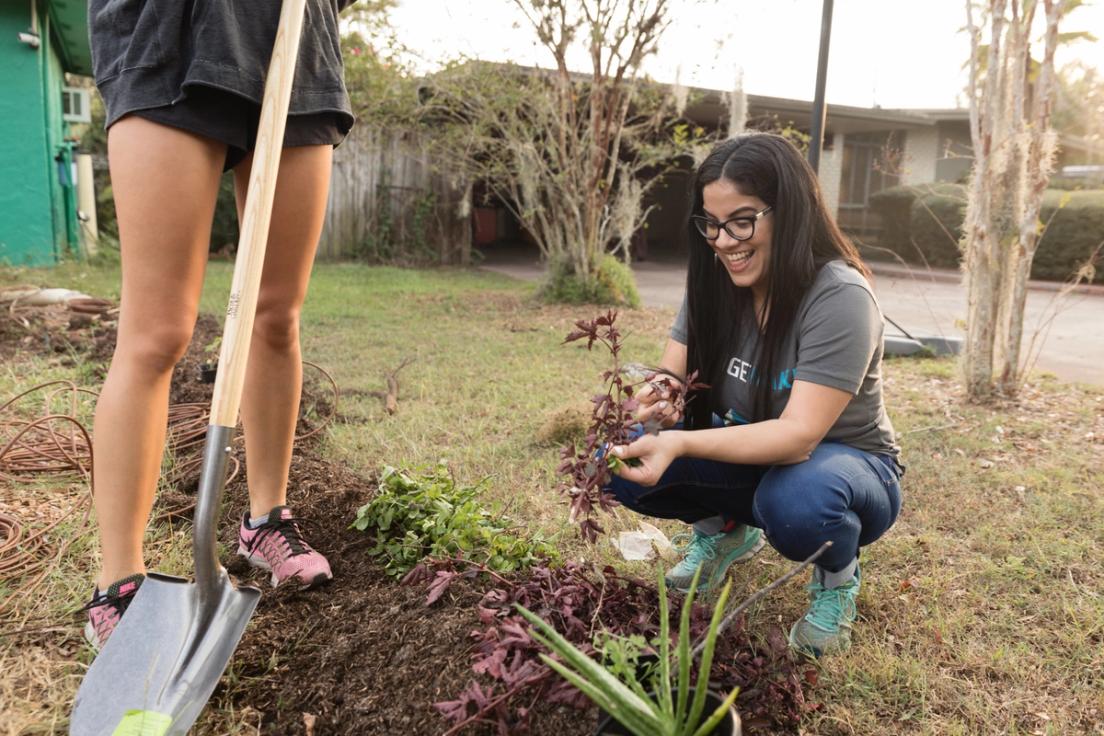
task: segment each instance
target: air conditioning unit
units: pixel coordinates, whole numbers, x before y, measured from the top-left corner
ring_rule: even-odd
[[[74,87],[62,87],[62,111],[64,120],[71,123],[91,123],[90,104],[90,98],[87,90]]]

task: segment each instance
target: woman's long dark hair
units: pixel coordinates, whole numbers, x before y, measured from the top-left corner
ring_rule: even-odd
[[[783,137],[763,132],[735,137],[716,146],[699,167],[693,179],[685,229],[689,243],[689,262],[687,282],[688,314],[687,374],[698,371],[700,381],[720,387],[731,350],[739,343],[741,330],[756,329],[751,289],[734,286],[726,268],[714,256],[714,252],[688,218],[703,213],[703,187],[722,178],[736,185],[743,195],[757,197],[772,208],[772,241],[765,305],[766,320],[753,361],[757,368],[752,422],[769,418],[770,396],[780,360],[780,350],[787,334],[793,329],[798,307],[824,264],[839,258],[869,278],[869,273],[852,243],[845,237],[825,207],[816,175],[796,147]],[[687,407],[688,423],[691,429],[710,428],[715,396],[712,389],[703,389]]]

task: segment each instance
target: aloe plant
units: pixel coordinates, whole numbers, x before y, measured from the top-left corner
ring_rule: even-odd
[[[700,666],[692,688],[691,673],[693,656],[690,639],[690,616],[698,579],[696,573],[681,609],[677,646],[673,653],[671,643],[669,605],[665,581],[661,573],[658,582],[660,625],[658,668],[651,684],[652,694],[635,677],[625,676],[625,667],[608,668],[592,659],[558,633],[551,625],[523,606],[518,606],[519,611],[533,626],[532,636],[560,658],[542,654],[541,659],[636,736],[705,736],[713,732],[722,721],[739,694],[739,688],[734,689],[714,711],[703,720],[710,671],[717,637],[732,583],[726,584],[715,605],[709,628],[703,641]]]

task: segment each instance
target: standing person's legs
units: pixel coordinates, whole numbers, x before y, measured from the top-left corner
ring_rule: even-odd
[[[877,540],[892,526],[900,510],[899,472],[892,460],[837,443],[821,443],[806,462],[793,465],[776,466],[766,473],[755,494],[753,508],[758,525],[765,530],[769,542],[783,556],[796,561],[809,557],[826,541],[832,541],[832,547],[818,560],[810,587],[811,605],[805,616],[791,629],[791,645],[816,655],[845,649],[849,646],[851,624],[856,615],[855,603],[861,580],[858,564],[859,549]]]
[[[250,514],[260,527],[263,518],[276,508],[278,517],[290,516],[284,506],[301,391],[302,371],[298,324],[323,223],[327,201],[333,147],[329,145],[287,147],[283,148],[241,409],[246,445]],[[272,568],[276,578],[297,577],[304,583],[321,582],[331,574],[324,558],[303,542],[294,523],[288,523],[268,534],[264,564]],[[233,170],[240,217],[244,203],[252,161],[251,153]],[[262,549],[249,547],[259,561]],[[287,519],[270,519],[274,524]],[[246,529],[242,539],[250,536]]]
[[[119,227],[122,268],[122,289],[116,349],[97,404],[94,425],[94,500],[103,553],[97,588],[106,592],[112,584],[145,571],[141,544],[157,485],[165,441],[171,371],[188,346],[197,314],[220,175],[226,152],[225,144],[129,115],[111,126],[108,133],[109,164]],[[119,615],[106,617],[105,627],[97,627],[96,639],[106,639]]]

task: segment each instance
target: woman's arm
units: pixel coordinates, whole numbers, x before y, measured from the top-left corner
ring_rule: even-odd
[[[647,486],[655,485],[672,461],[681,455],[736,464],[763,465],[790,464],[805,461],[830,429],[853,397],[846,391],[800,380],[794,383],[785,409],[779,418],[746,425],[695,431],[670,431],[655,435],[647,435],[628,445],[614,448],[613,453],[621,459],[640,458],[641,464],[635,467],[625,466],[618,472],[624,479]]]
[[[779,418],[751,424],[691,432],[679,432],[680,455],[740,464],[766,465],[799,463],[806,460],[837,420],[852,398],[851,394],[835,388],[800,380],[795,382],[786,406]]]

